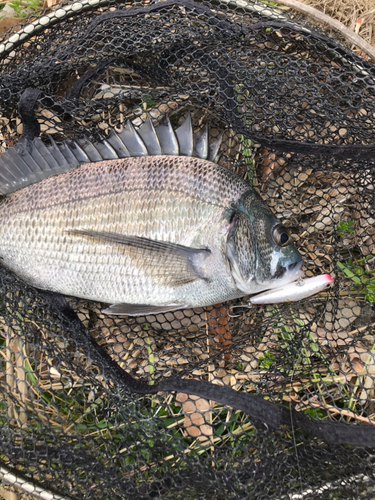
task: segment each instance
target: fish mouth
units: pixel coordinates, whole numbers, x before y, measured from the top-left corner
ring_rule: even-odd
[[[288,265],[285,269],[286,269],[283,279],[284,283],[289,283],[297,280],[303,277],[305,273],[301,269],[304,263],[302,259],[300,260]]]
[[[298,261],[297,261],[294,263],[287,266],[287,271],[290,272],[298,272],[301,268],[303,264],[303,260],[302,259]]]
[[[304,263],[302,259],[285,266],[278,265],[278,269],[272,280],[264,283],[258,288],[259,289],[249,293],[257,293],[266,290],[279,288],[283,286],[303,278],[305,274],[303,270],[301,269]]]

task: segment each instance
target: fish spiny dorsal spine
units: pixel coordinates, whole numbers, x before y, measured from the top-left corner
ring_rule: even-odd
[[[77,167],[81,164],[85,163],[141,156],[167,155],[184,156],[193,156],[214,162],[218,162],[218,155],[222,139],[222,134],[213,144],[209,144],[208,128],[206,124],[194,135],[190,113],[180,127],[174,131],[168,116],[155,128],[148,113],[142,126],[136,129],[129,119],[120,134],[111,128],[109,135],[102,138],[98,141],[91,141],[87,138],[67,139],[58,145],[50,136],[50,145],[46,145],[40,138],[28,139],[21,139],[18,145],[7,150],[0,156],[0,194],[6,195],[30,184]]]

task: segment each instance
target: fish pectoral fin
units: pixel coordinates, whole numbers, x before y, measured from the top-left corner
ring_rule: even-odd
[[[121,303],[112,305],[102,311],[102,313],[110,315],[118,315],[141,316],[163,313],[174,311],[181,309],[187,308],[187,306],[183,304],[174,304],[167,306],[156,306],[140,304],[135,304]]]
[[[143,269],[145,274],[159,284],[166,286],[179,286],[200,279],[207,279],[205,267],[205,261],[211,252],[208,248],[198,249],[174,243],[149,239],[144,237],[123,235],[118,233],[93,231],[89,230],[73,230],[68,233],[79,236],[92,238],[101,242],[114,245],[125,248],[133,260],[133,264]]]

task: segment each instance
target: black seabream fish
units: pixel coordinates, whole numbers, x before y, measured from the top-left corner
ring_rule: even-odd
[[[47,145],[40,140],[22,141],[17,147],[8,149],[0,158],[0,193],[7,195],[0,203],[0,257],[2,263],[28,283],[41,289],[111,304],[104,312],[111,314],[140,315],[210,305],[281,286],[296,280],[301,273],[302,260],[288,233],[256,191],[241,177],[216,163],[220,140],[209,146],[207,127],[194,135],[189,116],[175,132],[168,119],[155,129],[149,117],[137,131],[129,121],[121,133],[112,132],[107,138],[97,142],[82,139]]]

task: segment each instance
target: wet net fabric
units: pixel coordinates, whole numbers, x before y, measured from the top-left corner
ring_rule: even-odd
[[[149,116],[158,125],[167,113],[174,127],[179,127],[190,111],[195,132],[206,123],[213,142],[223,133],[219,163],[247,178],[291,232],[305,262],[306,276],[329,273],[335,280],[333,288],[302,302],[248,308],[246,300],[137,318],[105,316],[101,311],[106,306],[76,299],[54,299],[24,283],[1,266],[0,271],[0,475],[5,483],[18,486],[21,498],[134,499],[295,499],[372,498],[374,487],[375,412],[374,403],[375,240],[374,235],[375,67],[322,31],[294,16],[259,3],[167,1],[127,4],[98,2],[67,4],[16,29],[0,42],[0,137],[2,150],[17,143],[23,133],[40,133],[45,142],[89,134],[94,140],[114,126],[120,132],[129,118],[136,128]]]

